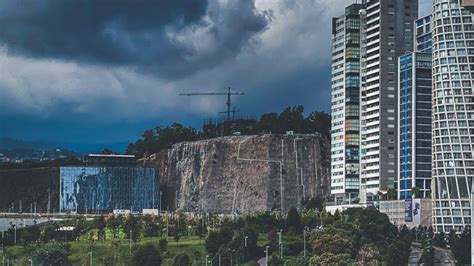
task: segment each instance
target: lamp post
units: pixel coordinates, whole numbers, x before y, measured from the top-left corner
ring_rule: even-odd
[[[266,246],[265,253],[266,257],[265,262],[265,266],[268,266],[268,260],[269,254],[268,256],[269,250],[269,246]]]
[[[89,252],[90,260],[90,266],[92,266],[92,259],[93,257],[92,252],[93,251]]]
[[[308,228],[306,226],[304,229],[304,258],[306,258],[306,233]]]
[[[206,258],[205,265],[208,266],[208,261],[209,255],[206,255],[206,256],[205,260]]]
[[[282,238],[282,234],[283,230],[281,228],[280,231],[278,233],[279,239],[280,255],[280,259],[283,259],[283,249]]]
[[[30,265],[33,266],[33,259],[32,258],[27,260],[29,261],[27,262],[30,262]]]
[[[17,225],[15,224],[16,225],[12,225],[14,229],[14,245],[16,245],[17,239]]]
[[[159,208],[160,209],[159,212],[161,216],[162,208],[162,192],[160,189],[159,195],[160,193]]]
[[[129,245],[129,252],[131,256],[132,246],[132,230],[130,230]]]

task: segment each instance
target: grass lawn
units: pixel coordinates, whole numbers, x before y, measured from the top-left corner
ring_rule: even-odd
[[[129,241],[125,237],[124,233],[119,234],[120,238],[113,240],[111,232],[106,232],[106,240],[102,241],[92,241],[88,239],[88,233],[82,235],[79,241],[69,241],[70,249],[70,254],[68,257],[72,265],[90,265],[90,251],[92,248],[92,261],[93,265],[104,265],[107,260],[114,263],[109,265],[129,265],[130,253]],[[178,243],[171,237],[168,240],[168,245],[167,250],[164,254],[164,258],[163,265],[172,265],[174,257],[181,253],[185,253],[189,255],[194,265],[205,265],[206,253],[204,245],[205,239],[201,239],[196,236],[188,236],[181,239]],[[29,265],[29,260],[33,251],[38,247],[32,246],[18,246],[8,248],[5,253],[0,255],[1,260],[5,254],[5,261],[10,260],[10,265]],[[142,238],[136,243],[132,243],[132,252],[135,247],[147,243],[155,243],[158,245],[160,237],[149,237],[147,238]],[[260,235],[257,242],[258,246],[264,248],[268,243],[267,235]],[[290,243],[299,240],[295,237],[283,236],[284,243]],[[296,257],[288,257],[284,259],[287,261],[286,265],[296,265],[293,261]],[[256,261],[248,261],[244,265],[256,265]],[[213,264],[217,265],[217,257]]]

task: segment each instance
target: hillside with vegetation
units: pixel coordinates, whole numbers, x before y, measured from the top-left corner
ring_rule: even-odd
[[[330,135],[331,119],[329,114],[322,112],[312,112],[305,116],[305,111],[303,106],[294,106],[292,107],[286,107],[281,113],[266,113],[261,115],[260,118],[240,118],[232,121],[214,122],[210,121],[205,123],[200,130],[177,123],[165,127],[159,126],[145,131],[140,139],[135,142],[128,145],[126,153],[142,157],[160,152],[162,150],[169,149],[174,144],[185,141],[192,141],[209,139],[222,136],[237,135],[282,134],[292,130],[295,134],[313,134],[317,133],[324,137],[329,138]]]

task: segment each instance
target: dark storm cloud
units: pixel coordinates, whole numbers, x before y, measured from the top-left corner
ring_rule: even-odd
[[[0,42],[7,46],[9,53],[30,57],[59,59],[84,63],[135,66],[156,73],[161,76],[187,74],[197,70],[196,68],[208,66],[238,52],[242,45],[256,33],[264,29],[267,24],[266,17],[256,12],[254,1],[236,1],[235,8],[223,9],[217,4],[210,6],[207,0],[161,0],[157,1],[105,0],[45,0],[41,1],[25,0],[5,0],[0,3]],[[201,53],[199,44],[188,38],[200,33],[203,38],[215,38],[210,45],[225,48],[215,53]]]

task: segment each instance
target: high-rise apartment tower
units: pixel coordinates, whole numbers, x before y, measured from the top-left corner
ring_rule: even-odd
[[[474,66],[474,31],[471,12],[461,7],[461,0],[433,0],[433,127],[433,208],[434,228],[436,232],[462,231],[466,225],[471,225],[470,195],[474,173]]]
[[[398,157],[397,144],[398,140],[397,131],[398,123],[397,119],[398,105],[397,79],[398,75],[398,57],[413,50],[413,23],[418,15],[418,0],[366,0],[362,31],[361,58],[361,86],[360,97],[361,101],[360,116],[360,180],[369,201],[377,198],[378,193],[396,187],[398,169],[397,164]]]
[[[350,202],[358,197],[359,185],[359,128],[360,118],[359,116],[360,104],[359,96],[360,92],[360,34],[361,22],[359,12],[363,6],[360,4],[352,4],[345,9],[345,14],[339,17],[333,19],[332,34],[332,102],[332,136],[331,192],[335,197],[336,203],[341,204]]]

